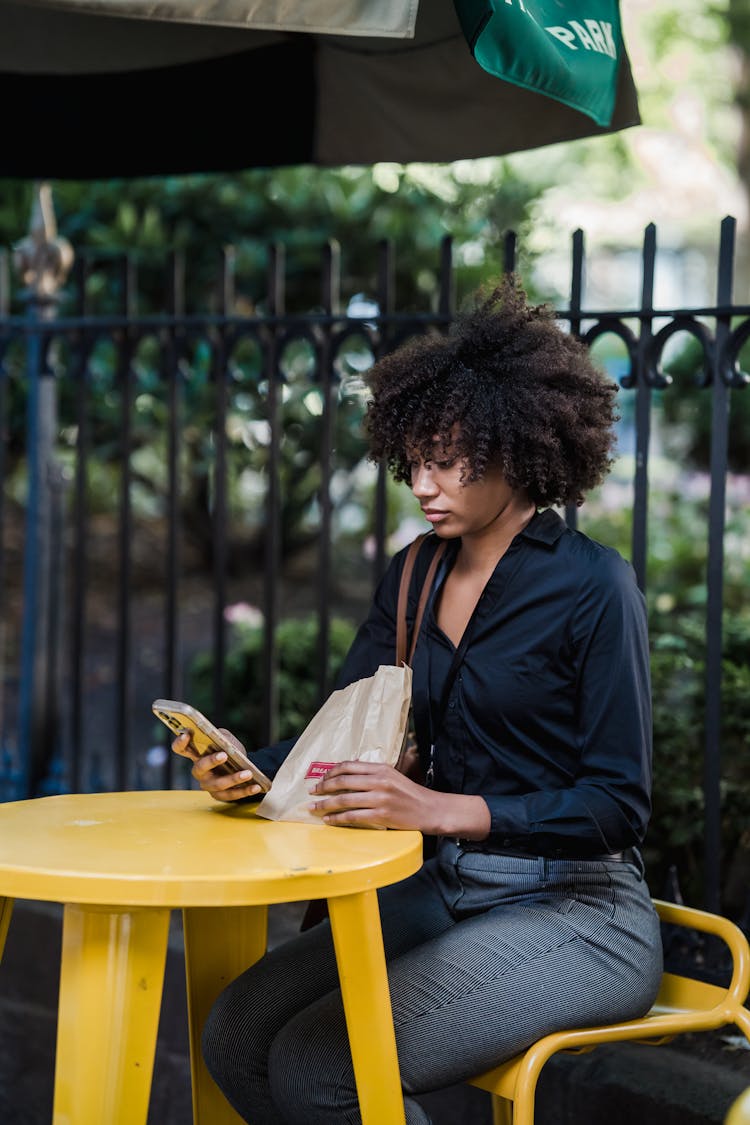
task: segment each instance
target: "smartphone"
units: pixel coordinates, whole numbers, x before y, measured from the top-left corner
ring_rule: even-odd
[[[271,780],[254,765],[249,758],[230,741],[227,737],[196,709],[184,702],[165,699],[157,699],[152,704],[153,713],[176,735],[185,730],[190,731],[192,744],[200,756],[221,749],[227,754],[227,761],[217,768],[226,773],[232,773],[242,770],[250,770],[254,779],[266,793],[271,787]]]

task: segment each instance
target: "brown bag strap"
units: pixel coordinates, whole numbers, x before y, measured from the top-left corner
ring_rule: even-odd
[[[406,608],[412,573],[417,554],[427,533],[423,533],[412,542],[407,553],[400,581],[397,606],[397,629],[396,652],[396,665],[400,667],[406,658],[407,639]]]
[[[400,581],[397,609],[397,629],[396,663],[399,667],[406,659],[407,637],[406,610],[412,574],[417,555],[424,540],[432,532],[425,532],[416,538],[411,544],[407,553]],[[407,663],[412,662],[423,615],[439,562],[446,548],[446,542],[444,539],[438,546],[429,567],[421,590],[413,627],[411,644]]]

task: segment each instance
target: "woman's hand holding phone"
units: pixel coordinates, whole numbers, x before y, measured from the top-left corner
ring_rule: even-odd
[[[227,802],[263,795],[264,790],[249,770],[227,773],[227,752],[222,750],[201,754],[193,747],[190,731],[185,730],[172,741],[171,748],[174,752],[193,761],[192,776],[203,791],[216,800]],[[243,749],[241,744],[225,728],[219,728],[225,736],[235,740],[239,749]]]
[[[202,789],[215,799],[227,802],[261,796],[270,788],[271,782],[248,758],[241,742],[227,729],[214,727],[198,710],[180,701],[158,699],[152,705],[153,712],[175,735],[171,743],[172,751],[193,762],[192,775]]]

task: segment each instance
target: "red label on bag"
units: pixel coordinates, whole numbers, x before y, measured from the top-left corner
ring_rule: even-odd
[[[325,776],[326,774],[335,764],[334,762],[322,762],[316,761],[311,763],[305,776],[305,778],[320,778]]]

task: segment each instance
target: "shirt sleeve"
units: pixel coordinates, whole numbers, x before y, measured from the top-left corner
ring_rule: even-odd
[[[651,690],[646,605],[629,564],[614,552],[607,552],[606,561],[594,577],[589,570],[580,589],[570,627],[577,668],[577,734],[580,767],[569,788],[537,791],[517,796],[486,796],[491,815],[491,834],[505,846],[519,845],[548,854],[585,854],[612,853],[643,842],[651,810],[652,750]]]

